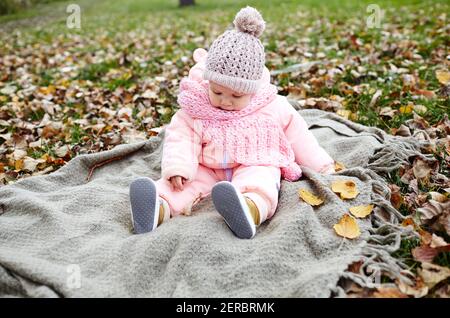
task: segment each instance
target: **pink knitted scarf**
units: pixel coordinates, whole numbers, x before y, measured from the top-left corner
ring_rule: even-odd
[[[236,163],[247,165],[268,165],[280,167],[283,178],[293,182],[301,178],[301,169],[295,162],[295,155],[279,123],[270,116],[262,116],[256,111],[272,102],[277,97],[277,88],[269,83],[265,84],[253,95],[249,104],[243,109],[239,111],[228,111],[217,108],[210,104],[207,81],[199,82],[186,77],[180,81],[180,92],[178,96],[178,104],[193,118],[201,121],[203,135],[214,143],[219,149],[223,149]]]

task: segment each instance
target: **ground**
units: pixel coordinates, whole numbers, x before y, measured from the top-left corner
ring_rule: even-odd
[[[450,91],[448,1],[376,1],[377,7],[368,6],[374,1],[334,1],[317,0],[295,1],[198,1],[195,7],[179,9],[176,1],[150,0],[98,0],[78,0],[81,11],[81,29],[67,27],[67,5],[73,2],[53,1],[0,17],[0,184],[9,184],[32,175],[47,174],[58,169],[78,154],[97,152],[110,149],[119,144],[146,139],[155,133],[156,128],[168,123],[177,109],[176,98],[179,81],[193,64],[192,51],[198,47],[208,48],[212,41],[230,25],[236,12],[247,4],[259,8],[267,24],[261,39],[266,48],[266,65],[272,71],[280,71],[272,77],[281,94],[298,101],[305,107],[327,110],[365,125],[376,126],[392,134],[432,140],[422,151],[435,159],[428,161],[412,157],[410,164],[385,176],[391,187],[393,205],[408,218],[404,225],[414,226],[421,235],[421,239],[405,239],[396,255],[407,263],[416,277],[417,283],[414,290],[361,290],[354,286],[347,290],[353,296],[416,296],[441,297],[449,295],[448,270],[450,262],[449,167],[450,142],[449,103]],[[443,278],[438,284],[427,285],[424,264],[433,263]],[[378,7],[382,13],[379,25],[375,19]],[[348,270],[358,270],[356,265]]]

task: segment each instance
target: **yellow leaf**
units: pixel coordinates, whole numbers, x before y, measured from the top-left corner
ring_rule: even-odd
[[[345,169],[345,168],[344,164],[339,162],[335,162],[335,163],[334,167],[336,172],[340,171]]]
[[[349,209],[352,215],[359,218],[363,218],[370,214],[372,211],[374,206],[372,205],[368,205],[366,206],[358,206],[352,207]]]
[[[336,113],[338,115],[346,119],[349,119],[352,113],[350,110],[339,109]]]
[[[49,87],[41,87],[39,88],[39,92],[45,95],[49,95],[54,94],[56,90],[55,86],[51,85],[47,86]]]
[[[323,203],[324,201],[320,198],[314,195],[307,190],[305,189],[300,189],[299,191],[299,195],[301,199],[302,199],[307,203],[313,206],[317,206]]]
[[[412,104],[409,104],[405,106],[401,106],[399,109],[400,113],[407,114],[411,113],[413,110],[414,109]]]
[[[351,239],[355,238],[360,236],[361,234],[359,227],[355,219],[351,216],[347,214],[345,214],[340,220],[338,223],[333,226],[333,227],[337,234],[343,237]]]
[[[350,180],[337,180],[332,183],[332,188],[333,192],[338,193],[339,193],[341,198],[344,199],[352,199],[356,197],[359,193],[356,186],[355,182],[354,182]]]
[[[435,73],[436,77],[440,83],[444,85],[448,85],[450,82],[450,72],[446,71],[442,71],[438,70]]]
[[[17,171],[22,170],[22,169],[24,165],[24,160],[22,159],[18,159],[20,160],[15,160],[14,164],[16,172]]]

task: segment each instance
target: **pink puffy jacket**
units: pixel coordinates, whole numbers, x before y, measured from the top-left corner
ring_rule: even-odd
[[[198,121],[194,120],[184,109],[180,109],[172,118],[170,124],[166,127],[161,167],[162,173],[162,178],[169,179],[173,176],[181,176],[193,182],[199,163],[210,168],[219,169],[234,168],[240,164],[224,157],[223,151],[216,151],[216,146],[212,140],[206,140],[198,126]],[[295,162],[300,165],[309,167],[318,172],[325,173],[334,173],[334,161],[318,143],[316,139],[308,129],[307,123],[293,107],[284,96],[277,95],[274,100],[258,110],[258,116],[271,117],[278,122],[291,146],[295,156]],[[194,53],[194,59],[197,63],[191,69],[188,77],[201,83],[207,52],[203,49],[196,49]],[[266,67],[261,81],[270,82],[270,73]]]

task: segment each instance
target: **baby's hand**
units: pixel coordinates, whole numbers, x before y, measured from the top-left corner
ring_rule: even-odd
[[[173,176],[169,178],[169,182],[170,182],[174,191],[182,191],[184,187],[184,182],[185,184],[186,180],[184,177],[180,176]]]

